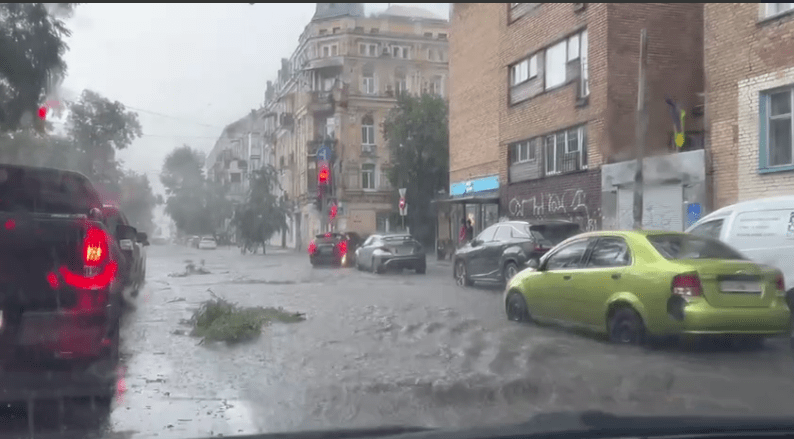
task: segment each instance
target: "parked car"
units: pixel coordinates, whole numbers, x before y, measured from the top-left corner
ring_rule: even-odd
[[[356,265],[359,270],[368,269],[374,273],[381,273],[388,269],[412,269],[421,274],[426,274],[426,255],[421,244],[409,234],[387,234],[383,235],[371,235],[356,252]]]
[[[577,223],[558,221],[551,221],[539,223],[530,223],[526,221],[507,221],[495,224],[485,229],[474,239],[457,250],[453,257],[453,275],[459,285],[471,286],[476,281],[507,282],[520,271],[526,268],[528,262],[532,260],[536,261],[552,247],[570,237],[583,232]]]
[[[215,238],[212,236],[205,236],[200,239],[200,240],[198,244],[198,248],[201,249],[213,249],[211,250],[217,249],[217,244]]]
[[[316,235],[314,240],[310,242],[308,249],[311,266],[324,265],[333,265],[342,266],[346,261],[346,256],[348,252],[347,247],[348,244],[345,235],[338,233],[325,233]]]
[[[779,270],[752,262],[731,247],[717,240],[679,232],[628,231],[624,232],[603,231],[582,234],[571,238],[556,246],[531,267],[515,276],[508,284],[504,298],[507,318],[514,321],[543,320],[564,321],[606,333],[613,342],[635,344],[643,342],[649,335],[711,334],[738,335],[759,342],[768,336],[788,334],[790,330],[790,312],[785,302],[783,276]]]
[[[0,237],[0,367],[0,403],[31,401],[36,398],[97,397],[105,404],[110,404],[115,390],[123,285],[117,281],[119,264],[124,257],[114,234],[123,239],[135,239],[134,229],[121,225],[112,232],[103,221],[101,198],[89,180],[82,174],[54,169],[0,164],[0,221],[5,225]]]
[[[147,257],[146,246],[149,246],[148,238],[145,232],[139,232],[131,226],[125,214],[116,206],[107,204],[102,206],[102,210],[104,221],[112,235],[115,237],[124,256],[124,260],[119,269],[119,274],[124,286],[128,289],[132,297],[136,297],[145,282],[146,276],[146,267]],[[126,229],[133,229],[128,232],[134,235],[134,239],[122,239],[118,232],[121,228],[118,226],[122,226]]]
[[[199,236],[191,236],[187,241],[187,245],[190,247],[194,248],[198,248],[198,245],[201,239]]]
[[[785,287],[790,308],[794,309],[794,246],[794,195],[751,200],[724,207],[704,217],[685,230],[696,235],[720,240],[743,253],[755,262],[772,266],[781,270],[784,276]]]

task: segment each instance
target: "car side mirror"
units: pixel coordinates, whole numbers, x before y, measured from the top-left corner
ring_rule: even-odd
[[[119,224],[116,228],[116,236],[118,240],[137,240],[137,230],[133,227],[123,224]]]
[[[476,239],[472,240],[471,243],[470,243],[472,247],[476,247],[480,245],[482,243],[479,240]]]
[[[137,241],[141,243],[145,246],[149,246],[148,238],[147,234],[144,232],[139,232],[136,237]]]

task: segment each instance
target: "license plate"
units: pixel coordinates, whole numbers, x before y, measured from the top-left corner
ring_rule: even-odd
[[[759,282],[737,281],[723,281],[720,285],[721,291],[729,293],[739,293],[760,294],[762,291],[762,287]]]
[[[319,252],[321,254],[328,254],[332,253],[332,248],[328,247],[320,247]]]

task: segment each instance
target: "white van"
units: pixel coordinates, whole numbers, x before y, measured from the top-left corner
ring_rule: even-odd
[[[782,271],[785,279],[785,285],[790,307],[794,305],[794,242],[794,196],[780,196],[742,202],[722,208],[702,218],[685,231],[689,233],[718,239],[743,253],[755,262],[772,266]]]

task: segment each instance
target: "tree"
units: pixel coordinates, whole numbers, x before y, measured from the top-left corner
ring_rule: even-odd
[[[449,150],[448,131],[448,109],[446,101],[441,97],[429,94],[414,96],[402,93],[398,98],[397,106],[392,109],[383,124],[383,131],[390,153],[392,165],[388,174],[389,179],[393,186],[406,188],[406,198],[408,206],[408,223],[414,236],[426,245],[433,242],[434,226],[435,220],[432,216],[430,205],[434,195],[448,185]]]
[[[121,185],[121,198],[119,204],[122,210],[126,215],[132,226],[141,231],[152,233],[154,229],[153,210],[157,202],[157,198],[153,193],[148,177],[144,174],[138,174],[129,170],[122,178]]]
[[[236,211],[235,222],[241,232],[241,237],[245,241],[262,245],[264,254],[266,241],[270,239],[274,234],[288,229],[287,218],[288,211],[285,202],[274,194],[274,190],[278,187],[278,172],[274,167],[267,165],[260,169],[252,171],[250,175],[250,190],[247,202]]]
[[[0,133],[0,162],[23,165],[51,167],[82,172],[79,157],[75,150],[73,142],[69,138],[60,136],[45,136],[31,129],[21,129],[13,132]]]
[[[206,179],[203,173],[204,155],[185,144],[170,153],[165,159],[160,178],[166,189],[165,211],[173,220],[181,232],[193,235],[200,235],[212,233],[223,224],[223,220],[231,214],[231,202],[226,199],[224,187]]]
[[[70,104],[67,120],[67,132],[73,140],[82,159],[81,168],[85,169],[87,174],[101,191],[119,196],[120,190],[119,184],[123,176],[118,163],[115,159],[115,151],[129,147],[135,139],[143,134],[136,112],[127,111],[123,104],[117,101],[113,102],[93,91],[84,90],[78,101]]]
[[[0,132],[16,130],[21,124],[31,126],[37,119],[37,112],[40,105],[44,103],[46,95],[54,89],[66,73],[66,64],[63,57],[68,47],[63,40],[71,34],[62,19],[71,15],[77,3],[0,3],[0,74]]]

